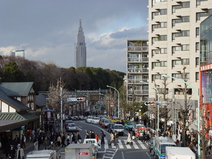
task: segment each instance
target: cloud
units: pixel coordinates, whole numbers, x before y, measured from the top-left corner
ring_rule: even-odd
[[[82,18],[82,25],[86,40],[85,38],[87,49],[87,62],[89,66],[107,68],[120,71],[125,71],[126,59],[126,40],[133,37],[144,39],[143,35],[147,35],[147,22],[148,12],[147,10],[148,0],[124,0],[120,1],[108,0],[103,1],[97,0],[65,0],[61,1],[55,0],[39,0],[33,1],[23,0],[15,1],[1,0],[0,3],[0,50],[1,54],[8,54],[11,50],[18,49],[24,49],[26,57],[31,60],[50,61],[54,61],[58,66],[67,68],[71,66],[75,66],[75,49],[76,37],[79,25],[79,19]]]

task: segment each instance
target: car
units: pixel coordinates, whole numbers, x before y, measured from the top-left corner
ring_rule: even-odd
[[[69,123],[73,123],[73,121],[71,120],[65,120],[64,127],[65,125],[65,129],[67,127]]]
[[[102,126],[103,122],[105,119],[106,118],[100,118],[99,123],[100,126]]]
[[[87,123],[91,123],[91,122],[93,118],[93,116],[88,116],[86,120]]]
[[[135,132],[138,128],[146,128],[144,125],[140,124],[136,124],[135,128]]]
[[[108,128],[109,124],[110,124],[110,120],[106,119],[104,119],[102,125],[103,128]]]
[[[129,121],[127,122],[126,122],[124,126],[126,130],[133,130],[131,129],[135,128],[136,124],[134,121]]]
[[[113,132],[113,128],[115,124],[114,123],[110,123],[108,126],[108,131],[109,133]]]
[[[75,132],[79,131],[79,130],[76,124],[74,123],[69,123],[66,128],[66,131],[69,132]]]
[[[141,140],[145,140],[145,141],[149,140],[149,135],[147,133],[148,128],[144,127],[140,128],[139,128],[135,131],[136,137],[137,138]]]
[[[113,123],[117,121],[121,122],[121,120],[117,117],[113,117],[109,120]]]
[[[117,132],[119,134],[117,135],[123,136],[124,134],[124,126],[121,124],[114,124],[113,129],[112,128],[113,133]]]
[[[96,124],[98,124],[100,119],[100,117],[93,117],[92,121],[91,122],[91,123]]]

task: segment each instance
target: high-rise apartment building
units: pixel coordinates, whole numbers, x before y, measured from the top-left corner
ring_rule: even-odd
[[[11,51],[10,55],[13,56],[18,56],[24,58],[25,58],[25,50],[15,50]]]
[[[127,97],[127,101],[130,102],[138,102],[147,101],[148,99],[148,85],[140,82],[142,81],[147,82],[148,80],[148,43],[147,45],[148,40],[144,40],[138,39],[137,40],[133,39],[134,40],[127,40],[127,60],[126,80],[125,78],[126,83],[126,87],[127,91],[126,90]]]
[[[197,108],[197,97],[195,94],[194,89],[199,92],[199,68],[200,40],[199,33],[200,23],[212,13],[212,0],[149,0],[149,6],[148,4],[149,14],[149,30],[148,28],[149,36],[149,80],[148,82],[156,86],[160,97],[163,98],[161,92],[167,92],[166,98],[173,101],[173,98],[182,102],[182,106],[184,101],[185,96],[183,92],[185,85],[182,81],[171,78],[167,78],[167,87],[164,86],[163,74],[180,79],[187,81],[190,85],[187,89],[187,99],[191,101],[193,106]],[[155,99],[155,90],[149,87],[149,99]],[[190,87],[191,85],[193,89]]]
[[[79,67],[87,66],[86,65],[86,49],[85,38],[82,26],[81,19],[79,21],[79,28],[77,36],[76,52],[76,68]]]

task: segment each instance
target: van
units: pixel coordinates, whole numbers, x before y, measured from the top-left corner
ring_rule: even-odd
[[[56,151],[54,150],[35,150],[30,152],[26,155],[26,159],[56,159]]]

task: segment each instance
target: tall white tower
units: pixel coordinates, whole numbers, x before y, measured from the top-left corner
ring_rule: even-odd
[[[79,21],[79,28],[77,37],[76,52],[76,68],[79,67],[87,66],[86,65],[86,49],[85,38],[83,30],[81,23],[81,18]]]

